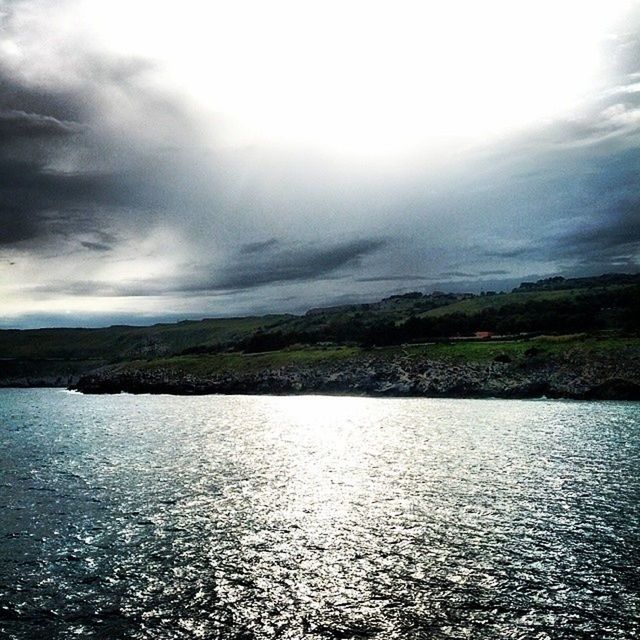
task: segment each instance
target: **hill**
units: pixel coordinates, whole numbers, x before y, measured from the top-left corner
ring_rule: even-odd
[[[439,292],[413,292],[388,297],[376,302],[312,309],[303,315],[284,314],[252,317],[210,319],[144,327],[116,326],[97,329],[0,330],[0,385],[66,385],[87,372],[134,361],[140,369],[145,362],[158,364],[170,359],[186,363],[195,371],[214,362],[232,369],[245,361],[244,356],[256,353],[272,353],[268,358],[262,358],[263,365],[284,364],[299,360],[353,357],[356,351],[378,347],[399,347],[428,342],[475,341],[474,333],[482,331],[485,337],[493,334],[492,340],[525,339],[542,334],[588,333],[593,336],[637,337],[640,314],[640,274],[607,274],[592,278],[551,278],[521,285],[509,293],[464,294]],[[254,356],[250,366],[262,361]]]

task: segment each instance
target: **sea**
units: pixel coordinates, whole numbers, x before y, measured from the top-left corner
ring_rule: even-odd
[[[531,400],[408,399],[306,396],[201,396],[135,395],[87,396],[58,389],[0,389],[0,639],[51,640],[74,638],[178,640],[363,639],[630,639],[640,637],[640,403]]]

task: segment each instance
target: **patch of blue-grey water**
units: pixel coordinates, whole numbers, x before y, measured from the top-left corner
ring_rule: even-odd
[[[0,636],[19,640],[76,638],[142,639],[455,638],[634,638],[640,633],[640,404],[590,402],[270,397],[85,396],[54,390],[1,390],[0,405]]]

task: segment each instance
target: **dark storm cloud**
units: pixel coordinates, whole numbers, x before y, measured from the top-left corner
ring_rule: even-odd
[[[603,218],[562,238],[556,243],[555,250],[562,259],[582,270],[587,269],[618,270],[623,269],[637,271],[637,254],[640,250],[640,196],[636,199],[632,199],[612,204]]]
[[[170,294],[182,295],[202,293],[223,295],[248,291],[272,284],[341,277],[337,273],[342,269],[358,265],[363,258],[382,249],[386,243],[384,239],[370,238],[350,241],[324,246],[301,245],[284,249],[256,261],[247,261],[242,249],[217,273],[208,273],[206,268],[191,268],[163,282],[133,282],[116,284],[112,283],[81,281],[51,283],[38,290],[44,293],[62,293],[70,295],[121,296],[137,297]]]
[[[95,198],[103,191],[99,177],[56,172],[48,168],[48,163],[57,156],[61,144],[69,144],[81,136],[87,127],[68,118],[79,114],[69,106],[71,101],[67,95],[64,100],[58,100],[54,92],[26,90],[18,80],[10,77],[5,69],[0,71],[0,247],[61,233],[65,227],[82,230],[86,222],[86,211],[95,207]]]
[[[640,250],[640,158],[640,149],[632,148],[622,152],[605,155],[591,162],[591,170],[584,184],[581,197],[578,202],[576,223],[572,229],[546,239],[546,243],[552,255],[565,261],[570,265],[572,260],[577,266],[591,265],[592,269],[614,269],[625,265],[637,270],[637,254]],[[620,259],[627,255],[627,261]]]
[[[396,281],[400,282],[421,281],[430,281],[434,279],[424,276],[412,274],[389,274],[385,275],[369,276],[355,278],[355,281],[364,283],[369,282],[373,283],[378,282],[392,282]]]
[[[93,251],[104,252],[112,251],[112,247],[104,243],[87,241],[81,241],[81,245],[86,248]]]
[[[621,265],[620,256],[628,255],[630,268],[640,249],[639,227],[640,223],[640,148],[633,146],[620,149],[603,142],[589,147],[589,154],[582,148],[559,149],[541,156],[534,170],[526,171],[515,170],[511,175],[507,173],[501,184],[485,193],[492,195],[483,202],[481,194],[474,197],[480,211],[501,212],[500,216],[484,234],[484,246],[473,247],[467,254],[467,266],[471,267],[475,258],[483,271],[507,270],[510,274],[535,265],[536,269],[544,268],[542,262],[552,266],[564,265],[568,272],[575,266],[592,263],[594,270],[614,270]],[[500,275],[480,271],[479,275]]]
[[[231,265],[226,274],[217,284],[217,288],[242,289],[278,282],[308,280],[324,276],[342,267],[358,265],[363,257],[379,250],[385,246],[386,241],[381,239],[361,239],[342,243],[329,247],[319,247],[303,245],[268,255],[264,260],[248,263],[241,261]]]
[[[525,246],[514,248],[498,248],[485,251],[484,255],[489,258],[520,258],[530,256],[539,252],[540,247],[535,245],[530,246]]]
[[[22,89],[18,80],[11,81],[5,70],[0,83],[6,91],[0,102],[0,246],[9,247],[16,243],[39,243],[55,237],[69,237],[76,233],[106,232],[113,221],[129,221],[154,210],[163,209],[167,200],[167,181],[162,179],[161,159],[146,163],[142,152],[130,151],[116,153],[108,142],[95,136],[92,125],[67,118],[81,116],[71,105],[82,102],[83,97],[80,93],[74,97],[68,91],[62,101],[52,90],[48,95],[43,91],[32,92]],[[130,80],[128,73],[113,71],[111,78]],[[67,158],[89,158],[77,161],[67,168]]]
[[[130,173],[108,172],[95,172],[87,173],[51,171],[44,163],[7,159],[0,159],[0,245],[8,246],[21,241],[41,239],[53,236],[67,236],[76,232],[82,233],[88,230],[99,231],[104,223],[103,213],[105,208],[151,207],[162,205],[162,190],[155,191],[146,183],[144,175],[135,176]]]
[[[485,251],[484,256],[503,259],[524,258],[543,261],[560,261],[566,265],[565,270],[570,272],[573,267],[589,267],[592,271],[600,269],[609,270],[624,266],[636,270],[635,254],[640,250],[640,193],[635,197],[631,197],[597,203],[595,212],[589,211],[574,228],[559,234],[543,234],[530,245],[512,249],[500,249]],[[506,270],[484,270],[478,275],[507,275]]]
[[[474,277],[477,275],[474,273],[465,272],[459,271],[448,271],[444,272],[438,273],[438,277],[445,278],[452,277],[457,278],[464,277],[468,278],[470,277]]]
[[[310,244],[300,244],[264,254],[247,258],[246,247],[242,247],[235,258],[231,258],[220,272],[210,277],[190,277],[173,290],[193,292],[200,291],[249,290],[271,284],[312,280],[323,278],[336,277],[336,272],[347,267],[353,268],[359,265],[364,257],[380,250],[387,244],[386,240],[378,238],[366,238],[326,245]]]
[[[53,144],[63,139],[83,132],[86,128],[81,121],[81,110],[82,96],[73,94],[67,91],[58,93],[53,89],[38,89],[26,87],[21,79],[2,66],[0,61],[0,153],[4,156],[15,153],[20,148],[15,144],[22,140],[28,145],[34,146],[41,155],[48,155],[50,150],[41,144],[50,140]]]
[[[79,133],[83,129],[80,123],[60,120],[52,116],[15,110],[0,111],[0,139],[3,145],[19,140],[38,138],[65,137]]]
[[[261,253],[269,250],[274,248],[278,244],[278,240],[276,238],[272,238],[267,240],[249,243],[242,245],[239,253],[246,254],[252,254]]]
[[[28,114],[34,114],[64,122],[78,122],[82,117],[82,97],[67,90],[42,89],[28,85],[2,65],[2,61],[0,59],[0,110],[8,112],[13,110],[22,111]]]
[[[60,236],[67,237],[88,231],[108,232],[113,223],[131,224],[132,219],[143,217],[149,222],[155,212],[165,209],[172,189],[166,176],[176,175],[170,166],[170,153],[154,152],[143,146],[132,145],[126,135],[121,138],[105,129],[101,111],[104,94],[117,96],[150,118],[165,118],[167,127],[185,120],[176,99],[164,96],[144,86],[144,74],[153,66],[147,61],[130,58],[100,57],[84,53],[78,60],[76,71],[82,82],[72,88],[59,89],[51,82],[46,88],[29,86],[17,71],[12,71],[0,61],[0,246],[9,247],[15,243],[31,242],[33,246]],[[180,131],[186,135],[189,126],[184,125]]]

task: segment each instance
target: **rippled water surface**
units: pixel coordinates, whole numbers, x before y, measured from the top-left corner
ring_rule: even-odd
[[[57,390],[1,390],[0,399],[0,637],[26,639],[89,638],[359,639],[480,638],[636,638],[640,633],[640,404],[531,401],[258,397],[83,396]]]

